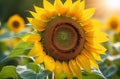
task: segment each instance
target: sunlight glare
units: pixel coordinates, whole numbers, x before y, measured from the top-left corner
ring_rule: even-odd
[[[120,0],[106,0],[106,3],[107,7],[112,8],[110,9],[115,9],[120,8]]]

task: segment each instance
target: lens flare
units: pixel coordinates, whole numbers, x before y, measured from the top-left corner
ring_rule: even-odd
[[[106,0],[105,2],[107,7],[111,8],[112,9],[116,9],[120,8],[120,4],[119,6],[120,2],[120,0]]]

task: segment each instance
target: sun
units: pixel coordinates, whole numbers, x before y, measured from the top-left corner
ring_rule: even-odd
[[[108,39],[106,34],[102,32],[101,32],[100,28],[102,24],[102,23],[94,19],[91,19],[92,15],[93,16],[95,9],[93,8],[85,9],[85,2],[84,0],[82,1],[78,0],[74,2],[71,1],[73,0],[67,0],[63,3],[62,4],[61,0],[55,0],[53,5],[47,0],[43,0],[43,8],[35,6],[34,5],[35,11],[35,12],[30,11],[30,12],[33,16],[33,18],[28,18],[29,22],[33,25],[33,28],[38,32],[24,37],[23,38],[24,41],[34,43],[34,46],[29,53],[29,56],[33,56],[36,57],[35,63],[37,64],[44,63],[46,69],[51,71],[54,72],[55,76],[55,79],[59,79],[61,73],[65,73],[68,79],[73,79],[71,78],[75,76],[79,79],[81,79],[82,75],[82,71],[81,70],[83,69],[88,72],[91,72],[91,68],[93,67],[98,68],[96,61],[101,61],[100,53],[101,54],[105,54],[106,49],[101,45],[102,43],[107,41]]]
[[[14,32],[17,33],[23,30],[25,26],[25,23],[23,18],[17,14],[15,14],[8,19],[8,23],[7,24],[10,29]]]

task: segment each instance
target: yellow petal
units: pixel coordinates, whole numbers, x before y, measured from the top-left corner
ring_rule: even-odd
[[[95,43],[90,43],[86,42],[84,45],[84,47],[87,51],[92,52],[94,52],[100,54],[105,54],[106,48],[99,44],[100,43],[97,43],[93,42]]]
[[[90,19],[93,15],[95,11],[95,9],[93,8],[88,9],[84,10],[82,17],[82,21],[83,19],[84,21]]]
[[[64,4],[63,9],[62,11],[64,11],[60,14],[66,15],[67,13],[70,9],[72,5],[72,0],[66,0]]]
[[[47,10],[54,9],[54,7],[51,3],[46,0],[43,0],[43,4],[45,9]]]
[[[45,25],[43,21],[44,20],[36,19],[34,18],[31,23],[36,30],[41,31],[45,30]]]
[[[97,42],[87,42],[84,44],[91,48],[91,50],[94,49],[101,51],[104,51],[105,53],[106,49],[106,48]],[[98,47],[97,48],[97,46],[98,46]],[[89,48],[89,50],[90,50],[90,49]]]
[[[30,12],[30,15],[31,13],[34,18],[36,18],[40,16],[36,13],[32,11],[28,11]]]
[[[58,10],[60,8],[63,7],[63,4],[61,0],[55,0],[54,5]]]
[[[62,64],[58,61],[56,61],[55,66],[54,75],[55,73],[55,79],[59,79],[60,77],[61,72],[62,74]]]
[[[81,69],[80,69],[78,65],[77,65],[75,60],[71,60],[70,59],[69,64],[70,69],[74,75],[75,76],[79,79],[83,78],[82,77]]]
[[[48,19],[47,15],[47,11],[46,13],[45,9],[35,6],[34,5],[35,10],[37,13],[38,14],[36,18],[35,16],[35,18],[41,19],[46,21]]]
[[[85,21],[82,22],[84,27],[83,28],[86,32],[97,31],[95,32],[100,31],[102,30],[101,27],[103,24],[103,23],[94,19]]]
[[[65,7],[67,8],[71,7],[72,3],[72,0],[66,0],[64,4]]]
[[[87,57],[90,62],[91,67],[99,68],[98,67],[98,65],[95,59],[92,54],[88,51],[84,49],[81,51],[85,52],[83,54]]]
[[[71,6],[69,12],[68,10],[68,15],[73,16],[71,17],[76,17],[81,15],[82,12],[79,13],[80,4],[80,0],[78,0],[74,2],[72,6],[72,8]],[[76,8],[77,6],[77,10]],[[78,14],[77,15],[77,13],[78,13]]]
[[[76,58],[76,62],[79,68],[81,69],[82,67],[80,63],[79,64],[79,60],[78,62]]]
[[[44,9],[34,5],[35,11],[40,14],[41,14],[46,11]]]
[[[40,54],[37,58],[36,56],[35,64],[43,63],[45,58],[46,54],[45,52],[39,52]]]
[[[43,2],[45,10],[46,10],[46,14],[47,18],[50,18],[56,15],[57,13],[55,10],[55,8],[49,1],[45,0]],[[49,15],[48,16],[48,14],[49,14]]]
[[[72,79],[72,75],[70,70],[66,62],[64,62],[62,63],[63,71],[65,74],[66,74],[68,79]]]
[[[43,47],[41,43],[40,42],[36,42],[33,48],[30,50],[29,55],[30,56],[37,56],[41,55],[42,52],[43,54]]]
[[[90,32],[86,32],[85,37],[89,37],[93,38],[98,34],[94,31],[88,31]]]
[[[34,43],[41,40],[41,36],[38,34],[30,34],[25,36],[21,39],[25,42]]]
[[[81,1],[81,2],[78,0],[79,1],[74,7],[73,12],[75,8],[76,12],[75,10],[75,18],[76,16],[81,23],[82,21],[81,19],[82,17],[85,5],[85,0]],[[76,8],[77,6],[77,10]]]
[[[82,11],[84,10],[85,6],[85,0],[82,0],[79,6],[79,10]]]
[[[90,63],[90,66],[93,67],[98,68],[98,64],[97,64],[96,60],[91,53],[84,49],[81,51],[85,52],[83,54],[87,57]]]
[[[99,42],[100,43],[108,41],[107,33],[106,35],[104,32],[99,31],[95,30],[97,31],[91,31],[86,33],[85,36],[85,37],[88,42],[92,41],[93,42]]]
[[[82,50],[82,54],[88,58],[88,60],[96,61],[93,56],[90,52],[84,49]]]
[[[92,67],[94,67],[98,69],[99,67],[97,63],[97,62],[90,60],[89,60]]]
[[[92,43],[96,42],[101,43],[108,41],[108,38],[103,35],[103,36],[98,34],[98,36],[94,37],[96,36],[92,37],[85,37],[85,38],[88,42]]]
[[[54,5],[56,10],[58,14],[59,15],[64,14],[66,11],[66,9],[65,9],[61,0],[55,0]]]
[[[49,56],[45,56],[44,62],[45,66],[45,68],[51,71],[53,71],[55,68],[55,62],[53,58]]]
[[[33,19],[34,18],[31,18],[27,17],[27,20],[31,23]]]
[[[99,30],[103,29],[101,28],[103,25],[103,23],[97,20],[93,19],[91,20],[92,26],[93,26],[97,28],[99,29],[97,30]],[[96,30],[96,29],[95,28],[95,30]]]
[[[101,61],[102,61],[101,56],[99,54],[92,52],[91,54],[93,55],[96,60]]]
[[[88,72],[92,72],[91,71],[90,63],[87,57],[83,54],[81,54],[85,52],[82,52],[78,57],[77,55],[76,62],[77,60],[82,67],[83,68]]]

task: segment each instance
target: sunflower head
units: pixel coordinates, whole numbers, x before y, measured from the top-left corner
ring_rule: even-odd
[[[3,34],[3,31],[0,27],[0,35]]]
[[[112,16],[108,19],[107,24],[107,28],[105,29],[109,30],[113,30],[117,33],[120,33],[120,19],[116,16]]]
[[[17,33],[23,30],[25,26],[25,24],[23,18],[17,14],[16,14],[12,16],[11,16],[8,21],[8,26],[13,32]]]
[[[100,31],[101,22],[98,21],[90,18],[94,15],[94,8],[85,9],[84,6],[84,0],[82,1],[78,0],[74,2],[71,1],[73,0],[67,0],[63,3],[62,4],[61,0],[55,0],[53,5],[47,0],[43,0],[43,3],[44,7],[42,8],[35,6],[34,5],[35,11],[35,12],[30,11],[30,12],[33,16],[33,18],[28,18],[29,22],[32,24],[34,29],[40,32],[40,33],[35,34],[31,34],[23,38],[24,41],[33,43],[35,44],[33,48],[31,50],[29,54],[29,56],[35,56],[36,58],[35,63],[37,64],[44,63],[46,69],[47,69],[54,72],[55,76],[56,79],[59,79],[61,73],[65,73],[68,79],[72,79],[73,76],[75,76],[79,79],[81,79],[81,69],[83,69],[88,72],[91,72],[91,67],[99,68],[96,62],[96,60],[101,60],[100,54],[105,54],[106,49],[100,44],[108,40],[107,37],[107,35]]]
[[[15,37],[17,38],[13,38],[12,41],[12,46],[14,49],[17,45],[21,40],[22,39]]]

